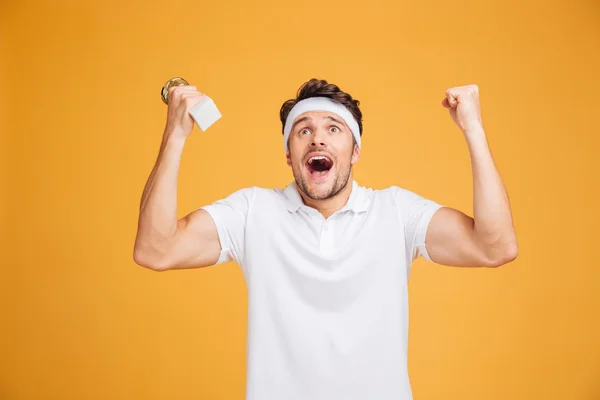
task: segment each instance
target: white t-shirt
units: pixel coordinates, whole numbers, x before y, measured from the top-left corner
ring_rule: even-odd
[[[248,288],[248,330],[246,400],[411,400],[412,395],[407,368],[408,302],[407,284],[412,262],[419,255],[430,261],[425,246],[425,237],[430,218],[442,206],[405,189],[393,186],[381,191],[361,187],[354,180],[348,203],[326,220],[317,210],[304,205],[294,182],[284,189],[244,188],[219,201],[203,207],[215,220],[222,249],[217,264],[234,260],[241,268]]]

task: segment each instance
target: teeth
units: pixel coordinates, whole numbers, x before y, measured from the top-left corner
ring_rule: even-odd
[[[327,160],[327,157],[323,156],[314,156],[309,159],[309,163],[311,163],[315,160],[319,160],[323,159]]]

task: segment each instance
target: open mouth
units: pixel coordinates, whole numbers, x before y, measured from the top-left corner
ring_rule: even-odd
[[[307,159],[306,166],[311,176],[315,178],[320,178],[326,176],[333,166],[333,161],[328,157],[324,155],[315,155]]]

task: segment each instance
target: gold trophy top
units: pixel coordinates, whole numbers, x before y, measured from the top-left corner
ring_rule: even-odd
[[[180,77],[176,77],[167,81],[163,86],[161,90],[161,97],[162,101],[166,104],[168,104],[168,99],[169,89],[173,87],[185,85],[189,85],[187,81],[184,79]]]

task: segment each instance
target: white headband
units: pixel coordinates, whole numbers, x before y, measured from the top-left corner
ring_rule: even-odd
[[[359,125],[349,110],[343,105],[329,98],[323,97],[312,97],[300,101],[294,106],[288,115],[284,128],[284,147],[286,154],[288,151],[288,141],[292,126],[297,117],[306,112],[313,111],[327,111],[335,114],[341,117],[350,129],[354,137],[359,148],[361,146]]]

